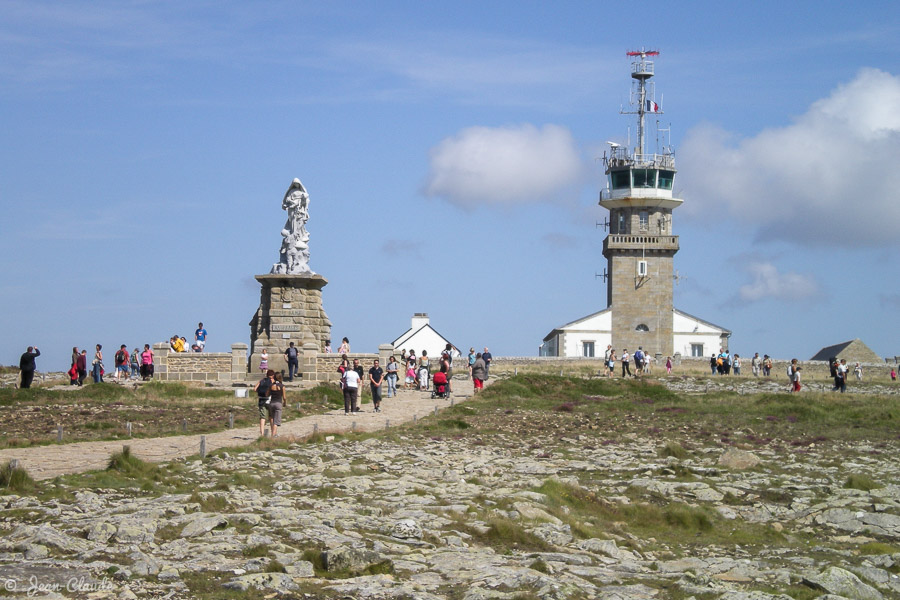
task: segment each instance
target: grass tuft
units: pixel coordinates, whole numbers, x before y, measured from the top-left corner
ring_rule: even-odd
[[[17,467],[13,468],[11,463],[7,463],[0,471],[0,488],[19,493],[26,493],[35,489],[35,482],[23,467]]]
[[[849,475],[844,485],[844,489],[853,489],[867,491],[883,487],[883,485],[870,478],[869,476],[862,474],[854,473]]]
[[[143,461],[131,453],[130,446],[124,446],[122,451],[111,455],[107,468],[108,471],[116,471],[124,475],[134,477],[143,477],[156,471],[158,467],[154,464]]]
[[[659,456],[664,457],[673,457],[682,460],[686,459],[688,456],[688,452],[678,442],[668,441],[658,452]]]

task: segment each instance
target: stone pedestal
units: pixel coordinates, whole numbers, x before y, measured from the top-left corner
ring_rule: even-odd
[[[298,350],[300,362],[304,363],[304,355],[314,347],[321,352],[331,337],[331,323],[323,309],[321,289],[328,283],[323,276],[316,274],[291,275],[285,274],[267,274],[254,277],[261,283],[261,296],[260,305],[250,322],[251,332],[250,357],[248,368],[249,373],[258,373],[261,352],[265,348],[269,356],[268,360],[269,368],[287,373],[287,363],[283,355],[291,341]]]

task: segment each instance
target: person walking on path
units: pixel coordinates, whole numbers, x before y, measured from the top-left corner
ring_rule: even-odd
[[[344,398],[344,403],[345,415],[358,412],[358,395],[361,378],[358,372],[354,369],[346,369],[342,377],[341,382]]]
[[[260,357],[260,361],[259,368],[262,373],[266,373],[269,369],[268,362],[268,355],[267,350],[263,347]]]
[[[153,360],[154,356],[149,344],[145,344],[144,349],[141,354],[141,362],[140,373],[143,380],[145,381],[149,379],[153,376]]]
[[[626,372],[628,376],[632,376],[630,368],[630,356],[627,349],[623,349],[623,352],[621,357],[622,369],[622,378],[626,377]]]
[[[294,374],[298,372],[299,368],[298,354],[298,350],[295,346],[294,342],[290,342],[289,347],[285,350],[284,355],[288,365],[288,380],[292,382],[294,378]]]
[[[86,367],[87,363],[86,354],[86,350],[82,349],[77,359],[76,364],[78,375],[78,379],[77,386],[83,386],[83,383],[87,375],[87,371]]]
[[[862,379],[862,370],[860,362],[856,362],[854,369],[854,373],[858,382],[863,380]]]
[[[666,364],[665,364],[668,376],[669,375],[671,375],[672,371],[672,362],[671,357],[667,356],[666,360]]]
[[[375,359],[372,366],[368,372],[374,410],[376,413],[380,412],[381,396],[381,387],[384,377],[383,369],[379,365],[379,360]]]
[[[273,438],[278,436],[277,431],[281,424],[283,409],[286,401],[285,396],[285,387],[284,387],[281,373],[275,373],[274,378],[269,389],[270,398],[267,407],[268,417],[270,426],[271,434]]]
[[[399,366],[394,355],[390,355],[388,363],[386,367],[386,378],[388,385],[388,398],[394,397],[397,393],[397,386]]]
[[[114,379],[119,382],[120,376],[126,381],[128,378],[129,363],[130,357],[126,345],[122,344],[114,356],[115,368]]]
[[[800,389],[800,367],[798,364],[798,359],[792,359],[787,368],[787,374],[789,378],[789,392],[798,392]]]
[[[140,365],[141,359],[140,352],[138,348],[134,348],[134,349],[130,356],[130,374],[131,378],[136,379],[139,375]]]
[[[842,359],[835,367],[835,374],[833,391],[840,390],[841,393],[845,393],[846,389],[846,382],[849,369],[846,363],[846,359]]]
[[[34,375],[36,368],[35,358],[41,354],[38,348],[34,346],[29,346],[26,351],[21,355],[19,367],[21,372],[20,388],[25,389],[30,388],[33,381]]]
[[[617,359],[616,354],[614,349],[610,349],[610,351],[607,365],[608,373],[608,378],[614,378],[615,364]]]
[[[492,355],[490,352],[488,347],[485,347],[482,354],[482,358],[485,364],[484,381],[487,381],[489,378],[489,374],[490,368],[492,361]]]
[[[77,385],[78,381],[78,373],[77,364],[79,355],[79,351],[77,347],[73,347],[71,359],[71,364],[69,372],[70,378],[70,385]]]
[[[474,348],[470,348],[470,350],[467,358],[468,360],[468,368],[471,379],[472,373],[472,369],[476,360],[476,354]]]
[[[474,393],[476,394],[483,388],[486,377],[487,369],[482,352],[475,355],[477,357],[472,369],[472,376],[474,387]]]
[[[442,360],[446,365],[448,384],[448,392],[452,392],[453,361],[453,347],[451,343],[447,343],[444,351],[442,354]]]
[[[270,390],[273,380],[274,374],[274,370],[267,370],[263,378],[258,382],[254,388],[257,394],[258,400],[258,410],[260,422],[259,425],[259,433],[260,437],[264,437],[264,430],[268,417],[268,405],[270,402]]]
[[[94,383],[103,383],[103,364],[102,344],[97,344],[95,348],[95,354],[92,363],[92,378]]]

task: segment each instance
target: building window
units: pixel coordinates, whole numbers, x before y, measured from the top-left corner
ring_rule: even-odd
[[[701,343],[691,343],[691,357],[704,357],[704,345]]]
[[[674,171],[666,170],[661,170],[659,173],[659,188],[662,189],[671,190],[673,187]]]
[[[588,342],[583,342],[582,356],[588,358],[593,358],[595,355],[595,343],[592,341]]]
[[[626,233],[625,224],[625,216],[623,212],[619,210],[618,217],[618,226],[617,233],[622,234]]]
[[[618,189],[629,188],[631,185],[631,176],[630,171],[627,170],[623,171],[615,171],[610,174],[610,181],[612,189]]]
[[[641,231],[647,231],[649,227],[649,215],[648,211],[643,210],[639,212],[639,227]]]
[[[639,324],[635,329],[636,331],[645,332],[649,332],[649,327],[645,324]]]
[[[633,187],[640,188],[656,187],[656,181],[657,171],[655,170],[641,169],[635,169],[633,172]]]

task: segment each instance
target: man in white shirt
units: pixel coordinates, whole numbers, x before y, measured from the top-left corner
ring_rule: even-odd
[[[343,390],[344,398],[345,414],[355,413],[359,411],[358,404],[358,394],[361,377],[358,372],[353,369],[347,369],[344,373],[341,381]]]

